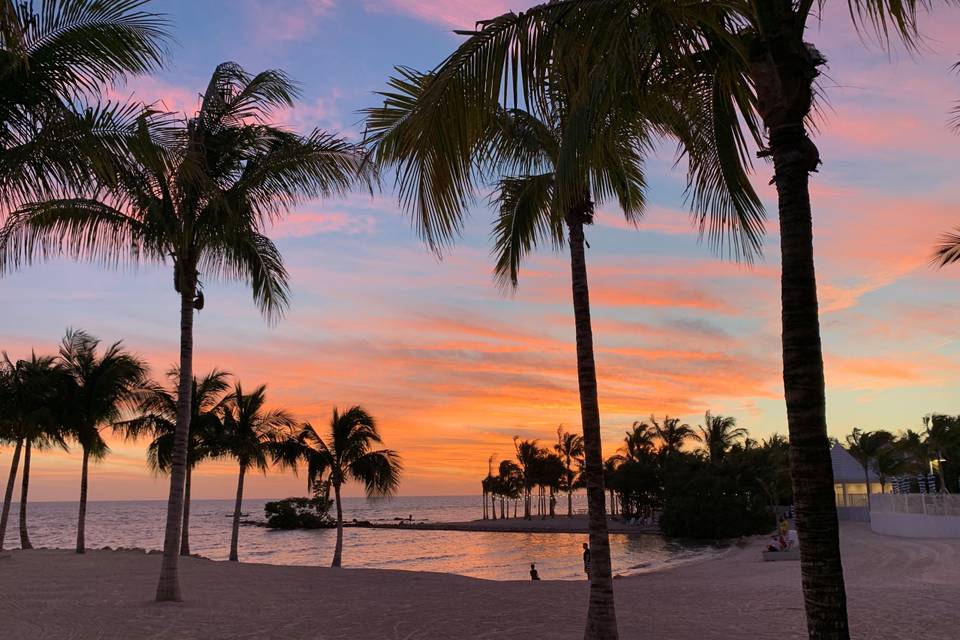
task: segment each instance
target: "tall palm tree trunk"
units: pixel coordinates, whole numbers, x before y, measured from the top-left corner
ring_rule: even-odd
[[[190,556],[189,531],[190,508],[191,492],[192,466],[188,464],[186,470],[185,478],[184,499],[182,526],[180,548],[180,556]]]
[[[567,503],[568,501],[568,517],[572,517],[573,515],[572,504],[572,491],[568,491],[567,498],[568,498]]]
[[[600,422],[586,263],[585,258],[583,225],[590,212],[589,205],[580,210],[573,210],[568,215],[572,292],[576,331],[576,346],[581,417],[584,442],[586,487],[588,496],[589,544],[591,555],[590,590],[585,640],[614,640],[618,638],[606,513]]]
[[[23,469],[19,510],[19,529],[21,545],[21,549],[33,549],[28,536],[27,521],[27,510],[31,449],[31,442],[27,440],[23,460]]]
[[[245,473],[247,465],[241,461],[240,467],[232,525],[231,543],[229,557],[229,561],[238,561],[238,544],[240,520],[241,516],[243,492]]]
[[[870,484],[868,469],[868,465],[864,465],[865,486],[866,488],[867,499],[868,513],[871,509]]]
[[[0,551],[2,551],[3,547],[10,509],[16,478],[17,471],[21,455],[23,443],[23,439],[18,439],[14,451],[7,483],[2,510],[2,514],[0,514]]]
[[[77,533],[76,553],[81,554],[85,553],[85,522],[87,502],[88,484],[89,456],[89,451],[85,448],[83,452],[82,463],[80,492]]]
[[[334,484],[335,499],[337,516],[337,528],[335,549],[331,566],[337,568],[341,567],[343,539],[343,519],[341,499],[340,488],[340,484]]]
[[[781,286],[783,371],[790,443],[790,466],[801,555],[801,572],[809,638],[819,640],[848,640],[849,633],[830,448],[827,435],[824,374],[813,247],[812,217],[809,193],[809,175],[820,163],[819,151],[808,136],[804,122],[812,109],[813,84],[824,61],[803,39],[804,26],[788,0],[756,4],[761,30],[750,48],[751,75],[757,91],[758,109],[769,135],[769,152],[773,159],[778,200],[782,263]]]
[[[193,341],[193,324],[194,302],[196,283],[190,280],[189,286],[181,287],[180,379],[178,393],[177,418],[170,478],[170,488],[167,509],[163,558],[156,596],[156,601],[181,601],[181,594],[178,572],[178,556],[183,511],[187,449],[191,411],[191,396]]]

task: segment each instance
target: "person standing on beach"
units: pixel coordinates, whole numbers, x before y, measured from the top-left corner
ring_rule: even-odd
[[[535,566],[535,564],[531,564],[530,567],[530,572],[531,580],[535,581],[539,581],[540,579],[538,572]]]
[[[583,563],[584,571],[588,579],[590,578],[591,566],[591,554],[590,549],[588,543],[583,543]]]

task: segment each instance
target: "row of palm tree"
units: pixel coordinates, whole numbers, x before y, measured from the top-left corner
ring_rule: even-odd
[[[482,481],[484,511],[483,518],[497,519],[496,502],[499,498],[501,505],[501,519],[509,516],[503,502],[523,499],[523,519],[530,520],[533,514],[532,499],[536,488],[537,514],[542,518],[555,517],[556,493],[563,492],[567,494],[567,517],[573,516],[572,496],[575,490],[583,486],[583,440],[579,434],[567,432],[562,425],[557,429],[557,441],[549,448],[541,446],[537,440],[520,439],[518,435],[513,438],[516,462],[505,459],[498,464],[498,474],[493,475],[493,455],[489,460],[488,474]],[[490,500],[490,511],[486,510],[488,496]]]
[[[484,519],[496,519],[496,500],[501,500],[501,517],[507,517],[503,501],[523,499],[524,507],[523,518],[530,520],[533,511],[531,504],[533,489],[537,489],[537,514],[543,517],[554,517],[555,492],[564,492],[567,496],[567,516],[573,517],[572,494],[585,486],[583,437],[578,434],[566,431],[561,424],[557,431],[557,442],[550,448],[540,446],[537,440],[514,438],[515,461],[504,460],[499,463],[497,475],[493,473],[494,456],[490,456],[487,476],[482,481],[484,504]],[[667,416],[660,420],[653,416],[647,421],[634,422],[631,430],[626,433],[624,444],[618,452],[604,461],[604,472],[607,476],[623,461],[632,460],[654,452],[661,456],[669,457],[681,452],[688,441],[703,442],[703,455],[712,462],[719,462],[730,448],[741,438],[747,436],[747,430],[737,426],[734,417],[713,415],[707,410],[703,425],[698,426],[696,431],[678,418]],[[610,513],[616,513],[616,502],[611,491]],[[488,496],[491,502],[489,511],[486,506]]]
[[[514,286],[523,257],[545,242],[557,248],[569,243],[592,563],[586,638],[618,638],[606,526],[600,420],[583,235],[598,202],[616,200],[629,220],[639,221],[646,195],[643,164],[658,137],[672,137],[687,160],[691,209],[699,227],[722,252],[747,261],[760,249],[763,209],[748,180],[750,139],[773,161],[779,213],[784,380],[808,632],[814,638],[849,637],[826,426],[824,380],[813,253],[809,174],[820,166],[820,154],[808,134],[823,55],[804,40],[808,20],[827,3],[813,0],[740,0],[718,3],[666,0],[559,0],[478,23],[456,50],[428,74],[400,68],[381,106],[366,113],[372,153],[377,164],[397,167],[399,196],[431,248],[442,250],[456,238],[478,186],[492,187],[497,211],[494,234],[498,281]],[[363,151],[321,131],[301,137],[268,124],[272,111],[291,103],[297,92],[282,72],[248,74],[232,63],[217,68],[195,114],[178,121],[149,110],[116,110],[105,129],[97,126],[102,106],[85,113],[76,109],[77,95],[97,97],[109,81],[157,67],[167,36],[162,18],[127,0],[47,0],[41,13],[32,4],[1,0],[2,48],[18,63],[4,66],[2,128],[5,153],[0,173],[0,196],[11,213],[0,236],[0,271],[58,254],[104,261],[171,261],[181,304],[180,376],[164,557],[157,599],[178,600],[177,558],[187,460],[194,311],[203,305],[201,272],[250,281],[258,305],[272,319],[286,307],[287,280],[281,257],[263,227],[304,198],[340,192],[371,177]],[[919,41],[917,12],[936,3],[924,1],[847,0],[854,25],[874,30],[885,45],[893,35],[914,48]],[[66,161],[50,150],[64,139],[79,149]],[[54,64],[33,64],[39,50]],[[45,151],[27,155],[31,145]]]
[[[37,260],[65,256],[108,264],[158,262],[173,265],[173,285],[180,298],[180,352],[176,418],[169,460],[170,482],[163,560],[157,590],[157,600],[181,600],[178,565],[187,472],[193,372],[193,324],[195,312],[204,306],[203,279],[220,277],[250,284],[256,304],[271,321],[281,316],[288,304],[288,276],[280,253],[264,231],[302,200],[342,193],[357,183],[371,184],[372,168],[361,149],[341,137],[317,129],[303,136],[271,123],[278,109],[291,106],[300,93],[291,79],[279,69],[251,74],[230,61],[216,68],[193,114],[168,114],[144,105],[112,105],[101,100],[105,88],[130,76],[159,68],[169,36],[165,17],[146,9],[147,0],[45,0],[41,5],[0,0],[0,45],[4,55],[0,117],[0,208],[7,218],[0,232],[0,274]]]
[[[155,472],[171,473],[175,441],[179,370],[169,370],[170,388],[149,380],[147,365],[117,342],[100,352],[100,341],[83,331],[68,331],[56,357],[37,356],[13,362],[5,352],[0,367],[0,442],[15,445],[0,521],[0,550],[3,542],[21,456],[23,461],[19,524],[22,549],[30,549],[27,514],[31,451],[57,446],[67,451],[71,442],[82,448],[82,461],[76,551],[84,554],[89,462],[103,459],[110,450],[102,434],[107,430],[132,441],[148,437],[147,462]],[[296,471],[302,463],[307,469],[309,487],[328,480],[334,488],[337,511],[337,542],[332,566],[342,565],[342,521],[341,488],[349,479],[364,483],[368,495],[389,496],[398,488],[402,464],[396,451],[373,448],[382,441],[373,418],[361,407],[352,407],[341,415],[335,407],[328,437],[323,437],[308,423],[300,422],[284,409],[268,409],[265,384],[246,393],[239,380],[230,385],[230,374],[215,368],[201,379],[193,378],[187,452],[187,473],[179,555],[189,555],[190,483],[193,469],[206,460],[229,459],[237,461],[239,474],[232,523],[229,559],[237,562],[244,483],[248,470],[266,472],[272,465]]]
[[[440,251],[457,237],[477,187],[491,184],[498,211],[494,223],[498,280],[515,283],[520,258],[544,242],[558,248],[569,241],[593,569],[585,638],[618,638],[607,540],[597,391],[584,252],[584,225],[591,223],[595,202],[617,199],[628,219],[638,221],[646,192],[642,165],[652,138],[665,134],[675,139],[688,159],[690,205],[701,232],[731,257],[748,260],[760,249],[763,210],[746,176],[750,165],[746,142],[751,139],[773,163],[779,213],[784,381],[805,606],[810,638],[849,638],[825,408],[825,388],[813,251],[809,174],[819,168],[822,158],[807,129],[816,117],[817,78],[827,59],[805,39],[808,21],[828,4],[818,0],[740,0],[718,3],[671,0],[560,0],[478,22],[455,51],[427,74],[401,68],[389,82],[382,107],[369,110],[367,122],[378,161],[396,166],[400,199],[430,246]],[[923,1],[847,0],[854,28],[874,32],[884,46],[896,37],[913,50],[919,42],[917,15],[937,3]]]
[[[960,471],[957,462],[960,458],[960,416],[929,414],[923,418],[924,428],[920,431],[909,429],[896,433],[884,429],[868,430],[856,428],[846,438],[847,449],[864,469],[865,484],[870,485],[869,472],[873,470],[880,482],[882,491],[886,491],[886,484],[891,478],[921,475],[936,471],[940,492],[949,492],[949,486],[956,486]],[[870,490],[867,494],[868,506],[870,502]]]

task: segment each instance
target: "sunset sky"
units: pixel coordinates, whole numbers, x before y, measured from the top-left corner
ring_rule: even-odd
[[[247,289],[236,283],[205,283],[206,307],[196,318],[195,370],[199,375],[215,366],[237,373],[247,387],[267,382],[270,402],[324,427],[333,405],[361,404],[378,418],[387,444],[406,459],[403,495],[476,493],[489,455],[510,456],[514,434],[552,443],[558,423],[579,430],[573,324],[567,256],[543,252],[527,263],[516,293],[503,293],[492,282],[488,238],[491,215],[482,192],[461,242],[440,261],[416,238],[388,180],[380,193],[303,205],[273,230],[292,276],[292,305],[286,317],[272,327],[259,315]],[[936,271],[927,263],[938,234],[960,223],[960,137],[948,131],[949,109],[960,96],[960,78],[949,69],[959,58],[960,10],[943,10],[923,22],[928,39],[922,54],[886,53],[853,32],[843,2],[831,2],[822,25],[807,36],[831,61],[822,84],[828,99],[816,138],[825,164],[812,180],[815,237],[826,365],[829,433],[840,438],[854,428],[915,429],[930,411],[960,413],[960,324],[957,320],[960,268]],[[588,233],[588,255],[605,454],[612,453],[632,421],[665,412],[697,425],[706,409],[733,416],[757,439],[786,430],[779,352],[779,251],[770,166],[758,161],[754,180],[765,196],[769,220],[763,259],[751,268],[721,261],[698,241],[683,204],[684,169],[673,167],[673,147],[666,144],[650,167],[650,207],[640,228],[629,227],[615,208],[605,207]],[[304,99],[282,119],[303,132],[317,126],[360,138],[360,109],[372,105],[395,64],[430,69],[455,47],[460,37],[450,31],[530,3],[488,0],[263,0],[218,1],[166,0],[153,3],[170,17],[175,38],[167,70],[155,77],[135,79],[113,93],[192,112],[215,64],[235,60],[251,72],[281,67],[302,84]],[[179,308],[168,265],[118,271],[62,261],[30,268],[1,279],[0,347],[14,358],[54,350],[67,327],[83,328],[108,342],[120,339],[149,360],[158,378],[177,358]],[[91,499],[163,498],[168,481],[151,476],[144,463],[144,445],[111,441],[113,453],[91,471]],[[31,493],[38,500],[74,500],[79,486],[80,455],[48,452],[33,458]],[[194,476],[194,497],[231,498],[237,470],[229,462],[203,466]],[[249,497],[277,497],[304,493],[304,481],[284,472],[247,479]],[[2,474],[11,460],[7,448],[0,455]]]

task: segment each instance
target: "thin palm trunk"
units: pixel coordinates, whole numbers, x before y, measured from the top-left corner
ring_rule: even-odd
[[[790,462],[801,556],[801,571],[809,635],[811,639],[847,640],[849,636],[845,589],[839,542],[839,529],[825,411],[825,387],[813,249],[808,167],[802,160],[809,151],[806,147],[810,143],[801,121],[771,134],[770,141],[773,153],[779,201],[782,266],[782,327],[784,384],[790,439]]]
[[[27,510],[31,449],[31,442],[28,440],[25,447],[24,456],[19,512],[19,529],[21,545],[21,549],[33,549],[28,536],[27,521]]]
[[[943,469],[943,456],[942,451],[938,450],[937,456],[938,458],[938,465],[937,465],[940,484],[940,493],[948,493]]]
[[[867,465],[864,465],[865,486],[866,488],[868,512],[871,510],[870,483]]]
[[[568,497],[568,517],[572,517],[573,515],[572,504],[572,492],[568,492],[567,499]]]
[[[584,219],[589,210],[569,212],[568,219],[573,304],[576,330],[576,346],[581,416],[584,442],[586,487],[588,496],[589,544],[591,555],[590,590],[585,640],[614,640],[618,638],[606,513],[601,435],[588,286],[584,246],[585,242],[583,229]]]
[[[195,294],[195,283],[190,281],[190,286],[181,288],[181,302],[180,377],[178,393],[177,418],[170,478],[170,488],[167,509],[163,558],[156,596],[156,601],[181,601],[181,595],[178,572],[179,549],[184,497],[187,444],[191,411],[191,396],[193,341],[193,302]]]
[[[240,466],[232,525],[232,531],[229,558],[230,561],[238,561],[238,548],[239,530],[241,514],[244,482],[247,465],[241,461]]]
[[[83,452],[82,463],[80,492],[77,533],[76,551],[79,555],[85,553],[85,522],[87,502],[89,459],[89,451],[85,448]]]
[[[337,530],[335,550],[331,566],[335,568],[341,567],[343,539],[343,519],[341,499],[340,488],[340,484],[334,484],[334,488],[337,516]]]
[[[23,443],[23,439],[18,439],[15,447],[5,492],[2,514],[0,514],[0,551],[2,551],[3,547],[10,509],[16,478],[17,471],[21,455]]]
[[[190,556],[189,533],[190,506],[191,490],[192,466],[188,464],[186,469],[184,495],[184,502],[180,549],[180,556]]]

